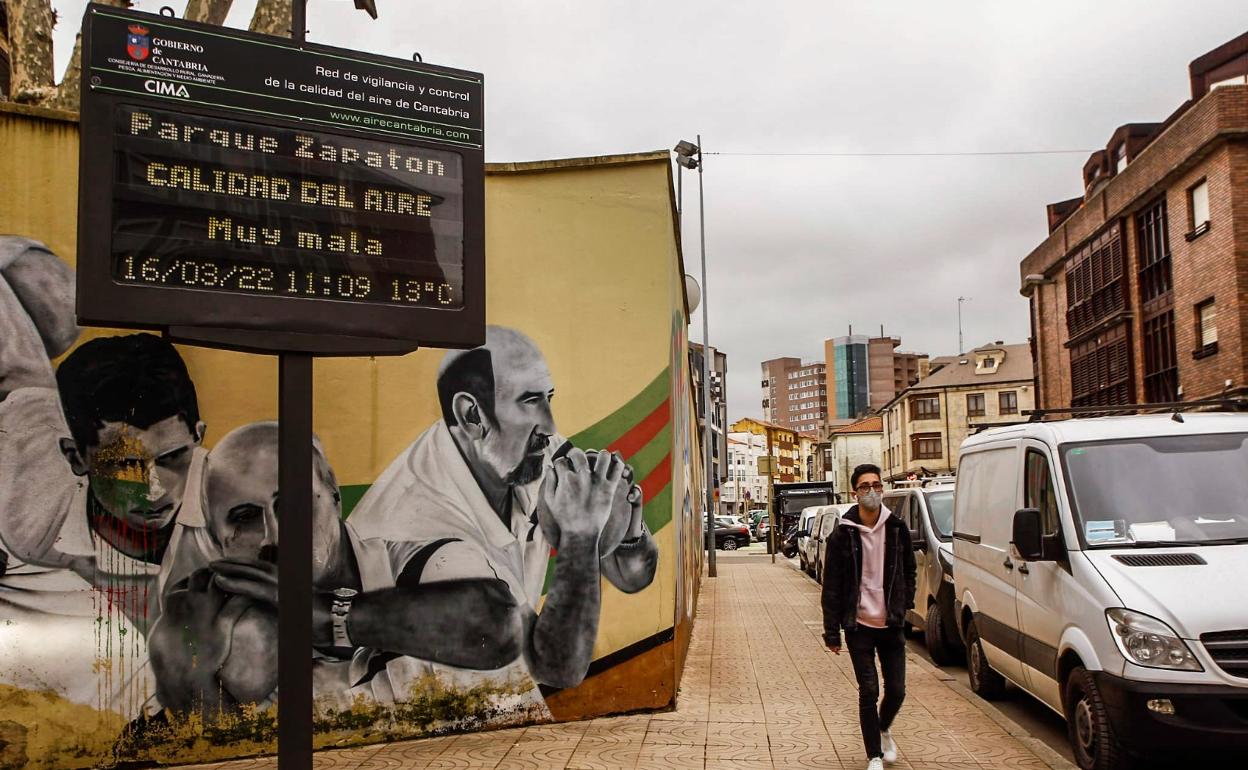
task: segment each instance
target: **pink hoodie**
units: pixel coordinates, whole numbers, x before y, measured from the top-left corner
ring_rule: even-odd
[[[890,513],[886,507],[881,506],[880,514],[874,526],[869,528],[864,525],[842,519],[841,524],[857,527],[861,532],[862,558],[860,588],[860,596],[857,608],[857,622],[862,625],[874,628],[884,628],[887,624],[887,607],[883,584],[886,534],[884,524]]]

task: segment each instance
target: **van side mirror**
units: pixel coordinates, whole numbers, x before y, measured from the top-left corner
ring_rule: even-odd
[[[797,537],[810,537],[811,533],[809,529],[801,529],[796,534]]]
[[[1012,531],[1012,540],[1015,547],[1025,561],[1039,561],[1044,560],[1041,515],[1038,509],[1032,508],[1019,509],[1014,515]]]

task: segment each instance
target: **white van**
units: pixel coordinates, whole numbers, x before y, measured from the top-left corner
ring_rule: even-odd
[[[797,526],[798,533],[797,542],[800,567],[803,572],[809,572],[813,560],[809,560],[809,544],[811,540],[811,532],[815,519],[824,506],[810,506],[802,509]]]
[[[1248,415],[1193,413],[1080,419],[994,428],[967,439],[962,445],[954,507],[954,573],[958,627],[966,644],[971,687],[984,698],[999,697],[1007,679],[1066,717],[1074,755],[1081,768],[1128,768],[1133,755],[1183,748],[1193,760],[1215,750],[1248,750]]]

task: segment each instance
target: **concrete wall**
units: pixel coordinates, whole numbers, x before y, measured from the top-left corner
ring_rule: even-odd
[[[672,703],[696,604],[702,480],[692,413],[681,258],[675,234],[668,154],[492,166],[487,171],[487,313],[498,424],[481,430],[467,413],[445,420],[435,390],[444,353],[428,350],[397,358],[322,359],[315,366],[318,479],[314,516],[317,562],[316,744],[337,746],[660,707]],[[65,330],[75,261],[78,134],[72,118],[5,106],[0,111],[0,235],[40,241],[3,240],[15,258],[0,257],[0,324],[6,332],[0,366],[23,373],[0,391],[0,588],[34,589],[49,601],[16,606],[0,592],[0,730],[15,767],[76,769],[126,761],[185,762],[263,753],[275,749],[275,607],[266,600],[277,527],[272,425],[277,414],[275,358],[145,342],[131,365],[119,330]],[[617,451],[630,468],[598,533],[598,558],[576,560],[576,541],[559,539],[581,520],[548,489],[552,453],[564,436],[581,449]],[[505,457],[507,436],[553,435],[542,457],[515,486],[508,529],[475,484]],[[135,425],[92,412],[99,442],[78,444],[64,420],[63,395],[108,380],[114,402],[133,397],[151,418]],[[329,590],[353,582],[356,588],[347,646],[333,644]],[[558,395],[507,407],[506,389],[534,375]],[[572,622],[555,623],[572,595],[593,597]],[[144,509],[125,529],[112,498]],[[146,529],[169,500],[168,521]],[[27,300],[60,297],[51,309]],[[388,620],[370,628],[370,608]],[[103,370],[78,367],[94,356]],[[94,394],[81,408],[103,408]],[[51,372],[62,366],[60,393]]]

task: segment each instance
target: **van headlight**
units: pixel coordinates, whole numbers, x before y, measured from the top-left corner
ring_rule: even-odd
[[[1175,670],[1202,671],[1203,668],[1187,646],[1165,622],[1144,614],[1123,608],[1114,608],[1106,611],[1107,620],[1113,637],[1120,651],[1126,659],[1141,666]]]

